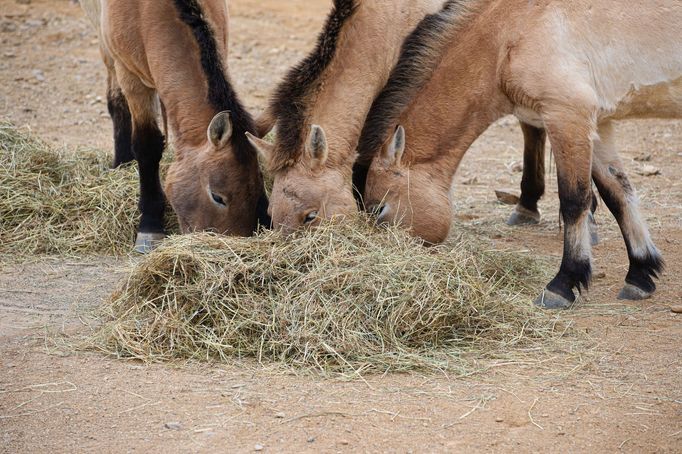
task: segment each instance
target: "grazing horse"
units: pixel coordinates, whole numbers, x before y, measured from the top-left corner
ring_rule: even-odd
[[[390,97],[376,123],[365,125],[377,135],[365,195],[367,203],[379,204],[379,221],[400,223],[410,228],[413,234],[435,243],[444,240],[451,222],[451,205],[448,197],[452,178],[466,150],[497,118],[514,113],[522,122],[546,131],[552,146],[557,168],[561,213],[565,223],[563,257],[559,271],[535,302],[545,308],[568,308],[576,299],[575,291],[589,287],[592,256],[587,222],[592,202],[590,180],[594,181],[602,198],[618,222],[626,244],[630,265],[620,298],[636,300],[651,297],[656,287],[653,279],[662,271],[663,261],[639,213],[637,196],[614,146],[613,121],[629,118],[682,118],[682,3],[676,0],[651,0],[645,4],[625,3],[617,0],[556,2],[545,0],[458,0],[461,8],[444,32],[424,42],[422,53],[442,55],[436,64],[425,66],[416,61],[410,64],[415,76],[409,80],[389,81],[384,90]]]
[[[269,225],[266,213],[267,201],[255,151],[244,135],[255,130],[254,120],[241,104],[227,76],[225,64],[228,42],[228,9],[224,0],[214,1],[186,0],[140,2],[135,0],[83,0],[81,5],[98,30],[102,57],[108,72],[107,102],[114,125],[115,166],[136,159],[139,165],[141,218],[135,249],[144,253],[164,236],[164,195],[159,178],[159,163],[166,143],[157,123],[159,105],[163,106],[174,140],[176,158],[169,169],[165,185],[165,193],[178,218],[182,231],[208,230],[237,235],[251,235],[259,220]]]

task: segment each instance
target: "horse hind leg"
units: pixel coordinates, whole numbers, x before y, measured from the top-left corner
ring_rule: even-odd
[[[545,151],[546,133],[544,129],[535,127],[525,123],[521,122],[521,127],[524,137],[524,159],[523,174],[521,184],[521,195],[520,200],[507,222],[508,225],[517,225],[538,224],[542,218],[538,207],[538,200],[544,195],[545,189]]]
[[[653,279],[658,277],[664,266],[660,253],[651,239],[648,229],[639,212],[637,194],[627,177],[614,145],[613,130],[611,124],[604,124],[599,131],[601,140],[595,141],[593,171],[593,178],[605,203],[616,219],[620,227],[627,249],[629,261],[629,270],[625,279],[625,285],[619,295],[619,299],[638,300],[649,298],[655,291],[656,285]]]
[[[127,100],[118,82],[114,62],[104,49],[100,50],[107,69],[107,107],[113,124],[114,146],[114,159],[112,164],[112,168],[116,168],[124,164],[134,161],[135,157],[133,153],[132,142],[132,119]]]
[[[165,237],[164,226],[165,199],[160,180],[159,165],[165,147],[165,139],[158,125],[156,94],[154,90],[147,87],[134,75],[121,68],[116,67],[122,91],[128,102],[132,120],[132,149],[139,165],[140,189],[139,207],[141,215],[135,247],[136,251],[142,253],[150,252],[158,241]]]

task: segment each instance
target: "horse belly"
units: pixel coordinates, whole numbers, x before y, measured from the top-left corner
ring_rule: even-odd
[[[682,77],[680,77],[671,82],[667,82],[636,88],[632,88],[617,105],[614,113],[606,113],[606,117],[617,120],[631,118],[666,118],[671,119],[682,118]]]

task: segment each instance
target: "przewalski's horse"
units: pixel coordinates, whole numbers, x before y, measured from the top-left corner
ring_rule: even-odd
[[[276,140],[274,146],[251,135],[250,140],[261,152],[274,179],[270,203],[273,225],[289,232],[299,227],[315,225],[324,219],[358,212],[353,194],[351,174],[356,154],[356,146],[364,120],[374,98],[384,85],[399,56],[401,44],[405,37],[427,14],[437,12],[444,0],[334,0],[334,6],[318,39],[317,46],[309,56],[291,70],[277,89],[269,107],[259,121],[259,131],[262,135],[276,123]]]
[[[663,261],[639,212],[636,192],[630,183],[614,146],[612,121],[629,118],[682,118],[682,3],[675,0],[651,0],[645,4],[624,3],[616,0],[559,2],[518,0],[459,0],[462,10],[454,16],[448,29],[423,48],[442,53],[442,60],[434,67],[415,66],[414,85],[402,80],[384,114],[394,120],[389,129],[382,120],[375,143],[382,144],[370,168],[366,191],[367,203],[383,203],[380,220],[407,224],[415,235],[434,241],[441,241],[451,221],[448,193],[454,173],[470,144],[502,115],[515,114],[522,121],[547,132],[556,161],[562,217],[565,223],[564,252],[559,272],[535,302],[545,308],[568,308],[575,300],[574,291],[589,287],[592,257],[587,221],[591,203],[591,178],[619,224],[626,244],[630,265],[620,298],[637,300],[649,297],[655,290],[654,279],[663,269]]]
[[[439,63],[442,56],[441,51],[449,42],[442,38],[451,31],[451,22],[465,12],[466,3],[459,0],[447,0],[438,14],[434,14],[423,20],[404,42],[399,60],[391,73],[388,83],[374,101],[368,113],[358,144],[358,158],[355,164],[355,169],[367,169],[375,152],[385,139],[385,132],[396,119],[395,116],[401,111],[395,106],[407,104],[420,86],[427,81],[431,73],[426,69],[434,67]],[[521,127],[524,139],[524,160],[520,200],[507,222],[510,225],[538,224],[541,218],[538,202],[545,192],[545,154],[546,130],[521,121]],[[593,195],[592,207],[589,216],[591,244],[598,244],[597,228],[593,215],[597,207],[597,198]],[[443,241],[449,230],[449,224],[441,226],[436,242]],[[367,170],[364,171],[363,179],[355,181],[359,191],[363,194]],[[366,207],[373,213],[382,206],[367,202]]]
[[[85,0],[80,3],[97,28],[102,56],[108,72],[108,104],[114,124],[115,150],[115,165],[136,159],[139,165],[141,218],[136,246],[139,251],[147,251],[154,242],[164,236],[164,196],[159,177],[159,164],[164,147],[164,137],[157,124],[157,95],[165,109],[174,141],[176,158],[169,168],[164,192],[177,215],[182,231],[211,230],[226,234],[251,235],[258,224],[260,208],[262,222],[269,223],[265,214],[267,202],[255,151],[244,135],[255,130],[253,119],[240,102],[225,71],[228,42],[228,9],[224,0],[213,1],[185,0],[140,2],[135,0]]]

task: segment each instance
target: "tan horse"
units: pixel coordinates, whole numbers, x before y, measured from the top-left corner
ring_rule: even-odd
[[[614,146],[612,121],[629,118],[682,118],[682,3],[675,0],[652,0],[645,3],[625,3],[617,0],[557,2],[546,0],[459,0],[468,10],[455,17],[441,39],[425,45],[424,52],[441,53],[442,61],[429,67],[413,63],[413,71],[424,72],[411,83],[389,81],[383,93],[393,93],[391,102],[385,103],[383,114],[365,129],[378,131],[380,147],[370,169],[365,196],[368,202],[379,205],[379,221],[403,223],[416,235],[434,243],[445,239],[451,222],[450,187],[454,173],[470,144],[502,115],[515,114],[522,121],[547,132],[556,161],[562,215],[565,222],[564,253],[560,270],[535,303],[546,308],[568,308],[575,300],[574,289],[588,288],[592,260],[587,221],[591,203],[591,178],[621,227],[631,264],[619,298],[642,300],[655,292],[655,280],[664,264],[639,213],[636,193],[629,182]]]
[[[364,120],[374,98],[384,85],[400,54],[400,46],[405,37],[427,14],[438,12],[444,0],[334,0],[334,6],[319,37],[317,46],[307,58],[291,70],[277,89],[270,106],[259,122],[261,135],[276,123],[276,143],[272,145],[251,136],[252,142],[262,153],[274,178],[270,204],[273,225],[289,232],[299,227],[317,225],[322,219],[358,212],[353,195],[351,174],[356,154],[356,148]]]
[[[256,131],[252,117],[242,106],[228,78],[225,66],[228,42],[228,9],[224,0],[214,1],[186,0],[140,2],[135,0],[83,0],[81,5],[98,29],[101,53],[108,72],[108,104],[114,124],[115,166],[136,159],[139,165],[141,218],[135,250],[144,252],[164,235],[164,196],[159,177],[159,164],[164,147],[164,137],[157,124],[159,100],[164,107],[174,139],[176,158],[170,167],[165,186],[165,193],[178,217],[182,231],[211,230],[226,234],[251,235],[259,219],[258,207],[265,211],[267,202],[255,151],[246,138],[244,133]],[[262,215],[263,222],[270,222]]]

